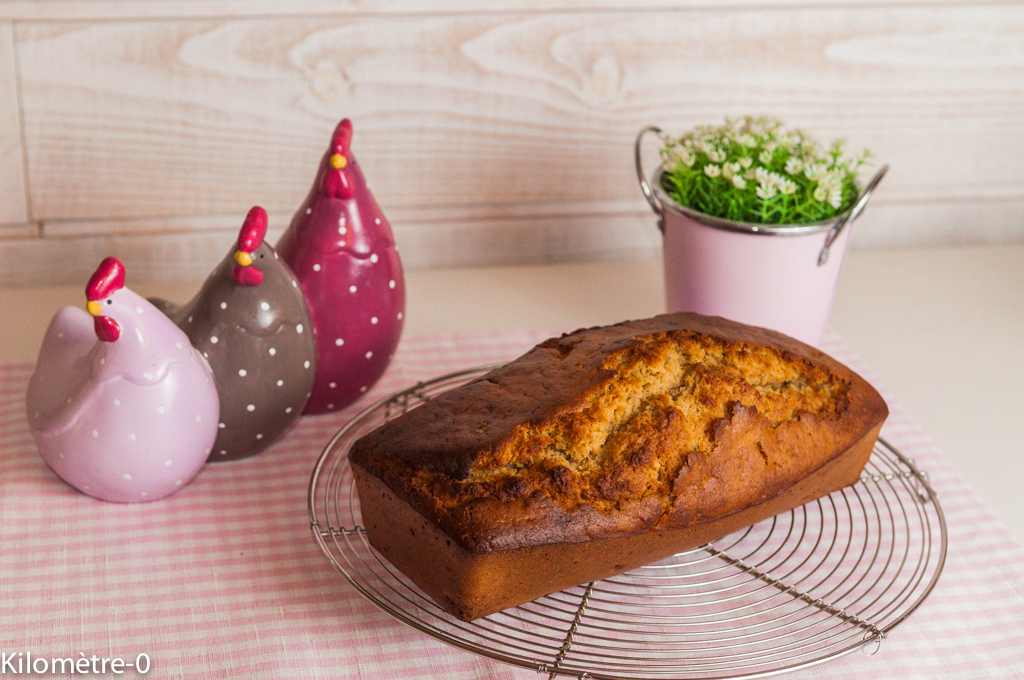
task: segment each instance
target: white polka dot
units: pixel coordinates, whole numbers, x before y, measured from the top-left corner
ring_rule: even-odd
[[[375,253],[370,255],[370,259],[369,257],[371,263],[377,263],[379,259],[377,254]]]
[[[136,439],[136,435],[133,433],[128,436],[129,441],[135,441]]]
[[[197,415],[194,421],[198,423],[201,422],[201,415]]]
[[[381,224],[381,220],[378,216],[378,218],[375,218],[375,223],[376,225],[380,225]]]
[[[403,318],[403,314],[402,312],[398,312],[397,317],[398,320],[400,320]]]
[[[304,330],[304,328],[302,324],[298,324],[297,326],[296,324],[296,331],[297,333],[302,334]]]
[[[309,207],[305,210],[305,214],[307,215],[309,215],[312,213],[312,209],[313,208]]]
[[[284,382],[284,381],[279,379],[276,384],[280,387],[281,386],[283,386]]]
[[[218,337],[216,336],[211,336],[210,341],[213,344],[217,344],[218,342]]]
[[[225,429],[226,427],[225,423],[221,422],[219,423],[218,424],[218,428],[221,429]]]
[[[228,454],[226,450],[222,450],[218,453],[223,456]]]
[[[145,313],[143,307],[139,306],[136,307],[136,312],[139,314]]]
[[[329,410],[333,410],[335,407],[336,406],[332,403],[331,403],[327,405],[327,407]]]
[[[279,256],[277,252],[275,250],[274,254],[273,252],[275,260],[279,259]]]
[[[176,480],[175,483],[176,486],[180,486],[183,482],[183,481],[179,479],[180,480]]]
[[[260,309],[264,311],[268,311],[270,310],[270,306],[268,302],[264,301],[260,303]]]
[[[193,316],[189,316],[188,318],[188,322],[191,323],[193,320]]]
[[[181,348],[182,350],[182,344],[179,342],[176,343],[176,348],[180,350]]]
[[[272,356],[276,355],[276,349],[272,347],[270,349],[269,347],[268,353]]]
[[[293,280],[292,283],[293,287],[298,288],[298,284],[296,280]]]
[[[247,411],[251,412],[255,411],[255,406],[252,404],[250,404],[246,406]]]
[[[121,403],[119,399],[115,398],[113,401],[113,403],[115,406],[119,406]]]
[[[220,304],[220,308],[223,310],[227,308],[227,303],[225,302],[221,302]]]
[[[93,437],[98,437],[98,431],[94,429],[91,433]]]
[[[156,409],[157,413],[162,414],[165,412],[165,407],[163,406],[158,406]]]
[[[256,434],[256,436],[257,441],[262,439],[264,435],[260,433]]]
[[[293,408],[292,407],[288,407],[284,410],[286,414],[290,414],[293,410]]]
[[[339,226],[338,233],[342,235],[344,235],[348,232],[346,227],[342,225],[343,226]]]
[[[132,480],[132,475],[129,473],[124,473],[123,476],[124,479],[129,481]]]
[[[58,453],[58,457],[61,459],[64,459],[65,457],[63,453]]]
[[[164,465],[167,466],[171,466],[173,463],[172,459],[167,459],[164,461]]]
[[[154,376],[153,374],[149,372],[144,372],[143,375],[144,379],[149,380],[153,380]]]
[[[333,389],[337,387],[337,383],[336,382],[333,382],[329,383],[329,388]]]
[[[367,351],[365,355],[365,358],[368,359],[372,358],[373,354],[372,351]]]
[[[375,325],[376,324],[378,323],[378,319],[375,315],[374,317],[371,317],[370,322]]]
[[[314,272],[319,272],[321,269],[321,265],[319,264],[314,264],[312,268]]]
[[[307,360],[308,361],[305,361],[303,365],[306,369],[310,368],[311,363]]]
[[[247,375],[247,371],[245,369],[241,369],[237,372],[240,377],[244,377]]]
[[[140,496],[144,498],[149,496],[148,492],[144,491],[143,490],[140,494]]]
[[[367,390],[368,389],[367,386],[363,386],[359,388],[361,393],[365,393]]]
[[[389,288],[393,289],[396,287],[396,283],[394,280],[390,280],[388,286],[389,284]]]
[[[337,338],[335,341],[335,345],[340,347],[341,346],[344,344],[344,340],[341,338]]]
[[[349,288],[349,292],[351,293],[355,293],[357,291],[357,287],[355,285],[351,285]]]

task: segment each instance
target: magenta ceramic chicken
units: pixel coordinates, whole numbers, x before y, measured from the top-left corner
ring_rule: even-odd
[[[178,491],[198,473],[210,452],[217,434],[218,397],[208,363],[190,344],[186,335],[152,304],[124,286],[125,270],[119,259],[108,257],[102,263],[86,285],[87,311],[71,306],[60,309],[49,324],[27,392],[26,405],[30,429],[45,462],[68,484],[89,495],[106,501],[133,502],[157,500]]]
[[[282,435],[300,416],[311,393],[316,373],[317,351],[311,316],[295,275],[264,238],[267,230],[267,213],[257,205],[250,210],[240,230],[237,241],[192,300],[180,307],[159,299],[151,300],[185,332],[194,346],[201,351],[211,365],[220,400],[219,430],[209,461],[232,460],[259,453]]]
[[[367,187],[365,179],[351,152],[352,126],[347,118],[336,127],[330,147],[324,155],[310,192],[277,245],[277,251],[298,276],[313,318],[318,348],[318,368],[312,395],[304,412],[314,414],[333,411],[354,402],[378,380],[393,357],[403,326],[405,291],[401,265],[388,222]]]

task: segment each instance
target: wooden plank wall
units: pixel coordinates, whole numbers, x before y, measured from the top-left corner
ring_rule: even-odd
[[[633,138],[642,126],[653,123],[673,132],[747,113],[770,113],[826,138],[845,137],[853,149],[868,148],[892,169],[857,226],[855,248],[1024,241],[1024,7],[1017,3],[913,2],[894,7],[880,0],[737,2],[721,0],[574,0],[473,2],[444,0],[337,1],[205,0],[0,0],[0,286],[82,282],[107,253],[123,258],[134,280],[198,280],[226,252],[248,207],[261,203],[272,215],[272,234],[281,230],[304,195],[336,121],[349,116],[355,123],[354,151],[392,225],[408,268],[652,257],[660,247],[654,220],[637,187],[633,163]]]

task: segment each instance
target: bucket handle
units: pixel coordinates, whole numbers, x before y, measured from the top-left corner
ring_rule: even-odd
[[[657,225],[659,230],[664,234],[664,210],[660,201],[654,194],[652,189],[647,180],[642,166],[641,151],[641,141],[645,134],[649,132],[653,132],[659,136],[663,134],[661,129],[655,126],[647,126],[640,131],[637,136],[635,142],[635,165],[638,179],[640,186],[647,201],[658,218]]]
[[[838,221],[828,232],[817,262],[818,266],[822,266],[827,262],[832,245],[846,225],[856,220],[864,209],[872,193],[886,173],[889,167],[886,163],[879,169],[861,193],[856,202],[844,219]]]

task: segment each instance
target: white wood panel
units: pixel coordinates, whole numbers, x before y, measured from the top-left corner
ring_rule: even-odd
[[[563,216],[557,215],[494,219],[468,219],[448,224],[409,221],[393,222],[393,229],[404,268],[411,269],[456,266],[606,260],[652,256],[660,246],[660,238],[650,213]],[[101,236],[89,235],[0,240],[0,288],[85,282],[103,257],[113,254],[124,260],[129,273],[145,281],[194,281],[203,279],[229,250],[237,235],[237,219],[229,228],[174,232],[110,233]],[[281,216],[272,214],[267,239],[275,243],[287,222]],[[195,224],[183,221],[185,227]]]
[[[654,122],[671,132],[745,113],[772,113],[825,137],[845,136],[853,148],[869,147],[892,168],[857,228],[854,248],[1024,241],[1024,13],[1017,2],[978,5],[951,0],[890,6],[882,0],[842,4],[807,0],[669,0],[571,0],[471,3],[466,0],[273,0],[0,0],[0,118],[0,140],[15,139],[17,158],[0,155],[0,286],[84,281],[100,257],[117,253],[145,280],[202,279],[233,238],[242,214],[256,202],[267,207],[278,232],[304,195],[331,130],[342,115],[356,121],[355,152],[394,228],[407,268],[656,257],[660,240],[635,183],[632,139],[640,127]]]
[[[580,11],[596,11],[618,10],[636,13],[672,9],[796,7],[849,4],[839,0],[681,0],[486,0],[347,0],[176,0],[0,0],[0,20],[115,20],[134,19],[267,17],[468,14],[524,12],[564,13]],[[899,4],[925,6],[963,4],[963,0],[904,0]],[[891,6],[891,0],[860,0],[857,4],[863,6]],[[1015,4],[1017,0],[996,0],[987,4]]]
[[[653,214],[641,205],[602,214],[524,213],[516,217],[487,217],[432,221],[444,212],[427,213],[427,221],[416,221],[412,212],[390,218],[404,267],[412,269],[660,258],[661,245]],[[237,234],[238,220],[220,215],[204,219],[182,218],[179,223],[164,222],[165,231],[134,231],[126,224],[123,231],[91,236],[84,229],[76,236],[0,239],[0,287],[84,283],[102,258],[113,253],[125,261],[131,276],[141,281],[201,281],[228,251]],[[872,202],[854,227],[853,249],[935,244],[935,225],[953,225],[940,235],[949,243],[966,244],[1007,243],[1016,237],[1005,233],[1008,225],[1024,225],[1024,200],[893,203],[873,198]],[[289,219],[287,214],[273,213],[268,238],[275,241]],[[44,233],[52,233],[54,227],[44,225]]]
[[[893,168],[885,183],[894,196],[928,190],[951,197],[1024,192],[1024,15],[1017,6],[822,9],[426,17],[377,17],[336,20],[177,21],[18,25],[33,212],[41,220],[239,212],[255,201],[275,210],[289,210],[305,193],[312,169],[337,118],[348,114],[356,123],[355,150],[382,204],[399,207],[551,201],[622,200],[636,196],[630,148],[637,128],[652,121],[674,131],[742,112],[771,112],[826,137],[846,136],[854,147],[868,146]]]
[[[24,166],[18,98],[16,65],[13,38],[13,25],[9,22],[0,22],[0,225],[24,225],[28,220],[25,189]],[[0,237],[10,233],[11,228],[0,229]]]

